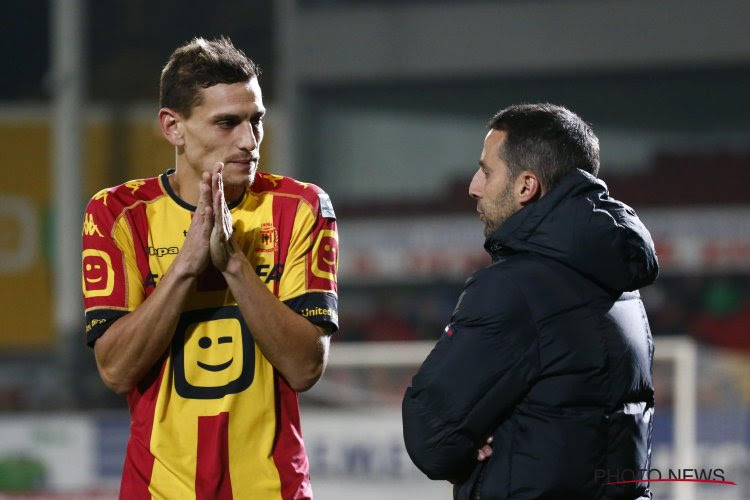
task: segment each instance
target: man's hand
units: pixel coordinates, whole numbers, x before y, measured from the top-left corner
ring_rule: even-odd
[[[210,234],[210,253],[212,262],[217,269],[222,272],[226,271],[231,256],[238,254],[238,249],[232,237],[233,231],[231,214],[228,208],[224,194],[223,179],[222,180],[223,163],[218,162],[211,171],[211,190],[213,205],[213,227]]]
[[[485,445],[480,448],[477,453],[477,460],[481,462],[487,459],[492,455],[493,451],[491,446],[493,439],[491,435],[487,440]]]
[[[208,265],[211,259],[209,242],[214,220],[211,193],[211,178],[209,173],[204,173],[199,186],[199,200],[180,252],[155,289],[136,309],[117,320],[96,342],[94,348],[98,370],[104,383],[118,394],[129,394],[155,365],[170,346],[176,326],[185,304],[194,286],[195,279]]]
[[[176,262],[176,268],[182,271],[185,275],[194,277],[199,275],[207,266],[210,258],[209,247],[209,240],[214,224],[214,217],[211,194],[211,177],[209,173],[204,173],[199,187],[199,197],[198,204]]]

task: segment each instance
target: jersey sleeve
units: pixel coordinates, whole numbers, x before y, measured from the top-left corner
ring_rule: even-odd
[[[313,323],[323,326],[332,332],[338,329],[337,272],[338,265],[339,243],[335,214],[327,194],[313,185],[308,185],[317,192],[317,203],[301,203],[295,218],[292,237],[279,289],[279,298],[295,311]]]
[[[105,190],[95,196],[87,205],[84,217],[82,235],[82,288],[84,303],[86,327],[86,342],[91,347],[114,321],[131,311],[143,300],[143,284],[139,277],[132,242],[132,235],[126,219],[112,210],[117,208],[116,200],[107,197]],[[108,200],[110,206],[105,205]]]

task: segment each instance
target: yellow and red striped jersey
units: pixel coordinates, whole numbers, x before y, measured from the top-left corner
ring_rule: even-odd
[[[172,345],[161,361],[127,397],[132,421],[121,486],[120,498],[273,499],[306,499],[312,497],[299,416],[298,397],[259,350],[221,273],[210,266],[198,279],[175,329]],[[87,344],[92,345],[116,319],[134,310],[146,299],[179,253],[196,208],[179,199],[169,185],[169,171],[158,177],[132,181],[98,192],[87,205],[83,223],[82,284],[85,307]],[[312,322],[334,330],[338,329],[336,272],[338,259],[338,238],[335,216],[328,196],[316,186],[261,172],[242,197],[229,206],[233,218],[234,236],[252,264],[258,276],[279,299]]]

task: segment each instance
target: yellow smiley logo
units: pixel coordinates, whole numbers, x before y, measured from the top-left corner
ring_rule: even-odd
[[[312,249],[313,258],[311,271],[315,276],[335,282],[338,262],[338,237],[336,232],[332,230],[321,230]]]
[[[112,267],[111,259],[109,255],[103,251],[92,249],[85,249],[82,254],[82,286],[84,297],[88,298],[93,297],[102,297],[111,295],[114,287],[114,271]]]

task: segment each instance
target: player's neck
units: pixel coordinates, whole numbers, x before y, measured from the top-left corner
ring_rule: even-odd
[[[170,185],[175,194],[182,200],[190,205],[197,206],[199,198],[199,186],[201,179],[200,174],[198,174],[188,167],[178,165],[173,175],[169,176]]]
[[[194,170],[187,166],[180,167],[178,164],[173,175],[169,176],[168,181],[176,196],[188,204],[197,206],[199,198],[199,186],[201,179],[201,175]],[[226,200],[230,204],[241,198],[245,191],[245,186],[234,186],[226,184],[224,186]]]

